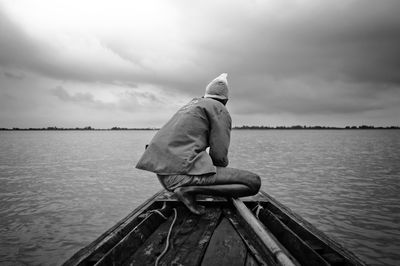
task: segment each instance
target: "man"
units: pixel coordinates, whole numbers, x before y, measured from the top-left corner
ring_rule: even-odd
[[[200,214],[204,213],[204,208],[196,204],[196,195],[201,194],[232,197],[240,197],[253,195],[258,192],[261,184],[259,176],[251,172],[232,168],[228,168],[228,151],[230,140],[231,118],[225,106],[228,100],[228,89],[227,74],[223,73],[207,85],[204,97],[194,99],[178,111],[156,134],[153,138],[135,167],[156,173],[163,187],[175,193],[178,199],[182,202],[195,214]],[[205,150],[209,147],[209,153]]]

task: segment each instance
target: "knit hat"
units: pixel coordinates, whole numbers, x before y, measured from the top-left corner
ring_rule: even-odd
[[[227,73],[223,73],[212,81],[207,85],[204,97],[207,98],[213,98],[220,99],[225,100],[223,99],[228,99],[228,88]]]

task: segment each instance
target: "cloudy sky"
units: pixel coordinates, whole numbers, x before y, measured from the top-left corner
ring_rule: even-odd
[[[339,126],[368,124],[379,126],[400,125],[400,0],[374,0],[275,0],[209,1],[165,0],[161,1],[37,0],[0,0],[0,127],[41,127],[54,126],[63,127],[90,126],[98,128],[121,127],[160,127],[182,105],[194,97],[202,96],[207,83],[224,71],[228,73],[231,98],[227,106],[232,116],[234,125],[324,125]]]

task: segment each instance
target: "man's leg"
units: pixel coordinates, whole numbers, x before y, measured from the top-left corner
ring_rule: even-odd
[[[261,184],[260,177],[252,172],[233,168],[227,168],[217,167],[216,179],[214,184],[207,185],[185,186],[178,188],[174,191],[179,199],[194,213],[201,214],[202,210],[196,205],[195,198],[196,194],[202,194],[218,196],[233,197],[241,197],[253,195],[259,192]]]

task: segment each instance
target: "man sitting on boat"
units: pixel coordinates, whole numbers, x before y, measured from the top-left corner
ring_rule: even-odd
[[[261,184],[260,177],[252,172],[228,167],[228,150],[230,142],[231,118],[229,113],[225,106],[228,100],[228,89],[227,74],[223,73],[207,85],[204,97],[194,99],[184,106],[158,131],[149,144],[136,166],[138,168],[156,173],[159,180],[164,188],[175,193],[178,199],[183,202],[194,214],[201,214],[205,211],[202,206],[197,205],[195,199],[197,194],[201,194],[230,197],[242,197],[256,194],[259,190]],[[205,150],[209,147],[209,153]]]

